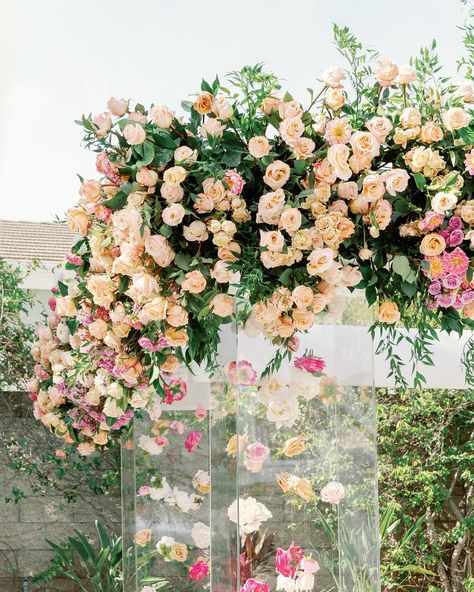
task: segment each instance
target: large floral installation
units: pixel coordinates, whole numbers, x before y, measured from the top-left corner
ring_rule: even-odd
[[[347,72],[337,65],[323,72],[320,88],[304,103],[281,91],[278,80],[258,66],[231,73],[225,83],[204,81],[192,100],[182,102],[183,117],[159,103],[147,107],[129,100],[110,98],[105,113],[81,118],[86,146],[96,152],[98,179],[82,179],[79,203],[67,212],[67,223],[80,237],[65,259],[75,278],[59,282],[50,301],[51,314],[33,349],[37,363],[30,390],[35,416],[67,442],[76,442],[83,455],[107,445],[112,435],[120,432],[141,408],[174,401],[186,395],[186,384],[173,374],[181,364],[204,363],[211,373],[215,367],[220,326],[233,321],[271,340],[277,348],[271,371],[297,347],[297,334],[309,330],[331,307],[340,289],[364,289],[369,305],[375,304],[375,322],[388,331],[382,346],[390,357],[393,375],[403,382],[399,359],[393,351],[398,326],[416,326],[420,331],[414,343],[414,362],[429,362],[429,345],[437,327],[459,332],[474,325],[474,293],[472,253],[474,242],[474,200],[470,200],[474,171],[473,87],[469,81],[456,85],[439,75],[434,48],[425,51],[409,65],[399,65],[364,50],[347,29],[335,28],[336,42],[351,66]]]

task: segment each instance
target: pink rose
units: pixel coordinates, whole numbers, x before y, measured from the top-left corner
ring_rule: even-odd
[[[192,565],[189,569],[189,575],[190,579],[197,581],[203,580],[209,573],[209,568],[208,564],[203,561],[198,561]]]
[[[310,356],[302,356],[295,359],[294,362],[294,366],[298,368],[306,370],[307,372],[321,374],[324,370],[326,365],[323,359],[321,358]]]
[[[145,241],[145,251],[152,256],[156,263],[161,267],[165,268],[169,266],[175,257],[175,253],[165,237],[161,235],[150,235]]]
[[[106,136],[110,130],[112,126],[111,117],[110,113],[106,112],[96,116],[92,118],[92,122],[95,127],[95,132],[98,137],[102,138]]]
[[[292,544],[287,550],[280,548],[277,549],[275,560],[275,568],[278,573],[286,577],[295,577],[296,570],[304,556],[304,554],[300,546],[296,546]]]
[[[123,133],[124,137],[129,145],[140,145],[145,141],[146,137],[146,132],[140,124],[129,124],[124,127]]]
[[[128,108],[128,101],[124,99],[118,99],[111,97],[107,103],[107,107],[112,115],[119,117],[123,115],[127,112]]]
[[[197,406],[195,413],[195,417],[198,419],[202,420],[206,418],[207,416],[207,412],[205,408],[199,403]]]
[[[249,362],[244,360],[238,361],[238,365],[236,361],[230,362],[227,367],[227,374],[229,379],[232,384],[242,386],[248,386],[256,384],[257,378],[257,374],[253,368],[252,364]]]
[[[215,315],[223,318],[229,316],[233,313],[234,307],[234,302],[232,297],[226,294],[217,294],[211,301],[211,309]]]
[[[244,584],[241,588],[239,592],[270,592],[269,586],[265,583],[260,581],[253,578],[249,578]]]
[[[176,420],[172,422],[171,422],[169,426],[170,428],[176,430],[176,432],[180,435],[182,435],[184,432],[184,426],[183,422]]]
[[[255,473],[260,471],[264,462],[268,459],[270,452],[269,448],[259,442],[254,443],[249,445],[246,449],[246,454],[245,465],[248,470]]]
[[[185,446],[188,451],[189,452],[193,452],[197,449],[199,442],[202,438],[202,434],[200,430],[195,430],[187,435],[185,442]]]

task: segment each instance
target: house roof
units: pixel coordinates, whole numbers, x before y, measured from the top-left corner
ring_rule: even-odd
[[[76,235],[64,224],[59,223],[0,220],[0,257],[12,261],[30,261],[35,260],[54,263],[62,262],[66,254],[77,239]]]

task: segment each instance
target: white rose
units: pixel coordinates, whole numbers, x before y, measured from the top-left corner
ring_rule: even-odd
[[[338,504],[345,496],[345,492],[344,487],[341,483],[337,482],[329,482],[321,491],[321,497],[322,501],[332,504]]]
[[[201,549],[205,549],[210,547],[211,538],[210,527],[202,522],[197,522],[192,526],[191,536],[196,546]]]
[[[251,496],[247,498],[239,498],[239,500],[235,500],[228,508],[228,516],[231,521],[235,523],[239,523],[240,529],[242,534],[250,534],[257,531],[261,527],[262,523],[273,517],[270,511],[261,503]]]
[[[442,214],[448,210],[452,210],[457,202],[457,196],[453,193],[443,192],[436,193],[431,202],[431,208],[436,212]]]
[[[346,79],[346,75],[344,70],[339,66],[334,66],[325,70],[322,76],[323,82],[327,85],[333,88],[341,88],[342,86],[341,82]]]
[[[269,400],[267,408],[267,419],[272,422],[276,423],[276,427],[279,429],[282,427],[291,427],[296,421],[300,414],[298,402],[296,396],[292,396],[288,391],[283,391],[276,394]]]

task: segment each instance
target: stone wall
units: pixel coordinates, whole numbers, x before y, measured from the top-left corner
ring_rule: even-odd
[[[93,536],[95,519],[98,519],[116,532],[120,532],[120,500],[114,495],[96,495],[86,486],[79,485],[76,500],[69,502],[63,496],[61,480],[55,485],[45,485],[40,492],[37,488],[38,479],[28,475],[28,469],[22,469],[21,473],[8,468],[15,456],[6,444],[10,437],[27,439],[32,445],[31,463],[35,463],[41,452],[57,444],[41,425],[31,417],[31,403],[23,393],[0,393],[0,592],[21,592],[24,577],[36,574],[47,568],[52,554],[45,539],[58,543],[64,542],[75,528]],[[77,589],[71,581],[57,579],[49,584],[41,586],[30,585],[30,592],[71,591]],[[24,498],[17,503],[4,501],[8,497],[12,497],[12,490],[15,486],[24,492]],[[80,485],[81,475],[64,476],[64,485],[76,478]]]

